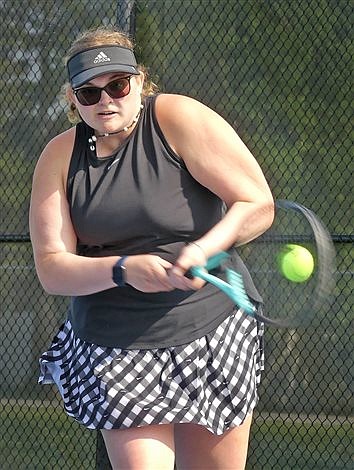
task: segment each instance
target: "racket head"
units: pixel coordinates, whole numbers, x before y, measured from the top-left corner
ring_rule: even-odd
[[[327,301],[334,288],[335,254],[334,246],[329,233],[318,217],[309,209],[299,203],[279,199],[276,203],[276,213],[274,221],[269,230],[259,238],[248,244],[237,249],[245,262],[264,301],[264,314],[255,314],[258,319],[269,325],[282,328],[294,328],[308,325],[316,313]],[[288,279],[283,275],[279,265],[279,258],[281,251],[289,245],[296,245],[306,248],[311,254],[314,260],[314,270],[308,279],[302,282],[295,282]]]

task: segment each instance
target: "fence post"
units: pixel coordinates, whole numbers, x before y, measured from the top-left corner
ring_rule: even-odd
[[[135,0],[118,0],[117,5],[116,26],[121,30],[133,37],[135,36]]]
[[[97,433],[96,448],[96,470],[112,470],[108,456],[103,438],[101,433],[98,429]]]

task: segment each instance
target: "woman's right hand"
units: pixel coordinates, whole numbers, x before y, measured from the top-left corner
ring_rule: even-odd
[[[172,264],[156,255],[144,254],[140,255],[132,255],[127,257],[124,264],[126,271],[126,283],[140,291],[148,293],[152,293],[166,291],[170,291],[175,288],[171,283],[168,274],[168,270],[172,268]]]

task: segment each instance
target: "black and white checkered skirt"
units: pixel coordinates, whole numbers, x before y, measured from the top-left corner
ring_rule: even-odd
[[[241,424],[252,411],[258,401],[257,390],[263,365],[263,326],[253,319],[237,310],[212,332],[183,346],[148,350],[126,349],[103,347],[83,341],[75,337],[69,320],[62,326],[51,347],[40,359],[41,373],[39,383],[56,383],[63,399],[66,412],[87,428],[96,429],[121,429],[154,424],[191,423],[202,425],[215,434],[221,434],[230,428]]]

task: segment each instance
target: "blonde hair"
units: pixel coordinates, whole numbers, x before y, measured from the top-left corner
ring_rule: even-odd
[[[96,47],[108,45],[116,45],[126,47],[133,50],[134,46],[133,42],[128,35],[113,27],[102,27],[104,26],[85,31],[76,38],[69,50],[64,60],[66,66],[69,59],[76,54],[81,51],[92,47]],[[71,90],[71,86],[69,82],[66,82],[62,88],[62,93],[68,108],[66,113],[69,120],[72,124],[78,123],[81,119],[76,107],[70,98],[69,91]],[[142,93],[143,98],[147,96],[155,94],[158,90],[158,86],[148,78],[148,72],[145,66],[139,64],[137,67],[139,71],[144,73],[145,77]]]

